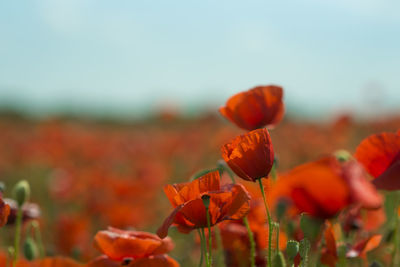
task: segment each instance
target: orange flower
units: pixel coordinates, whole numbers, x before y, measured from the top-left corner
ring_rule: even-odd
[[[166,255],[158,255],[150,256],[146,258],[142,258],[134,260],[130,259],[126,259],[123,263],[109,259],[108,257],[103,255],[88,263],[85,267],[118,267],[122,266],[127,267],[179,267],[179,264],[175,260],[170,257]]]
[[[242,135],[238,136],[230,142],[224,145],[221,150],[223,158],[232,170],[240,177],[245,180],[252,181],[262,178],[267,177],[272,168],[274,160],[274,152],[270,136],[267,129],[258,129]]]
[[[7,222],[8,217],[10,213],[10,209],[9,205],[5,203],[1,197],[0,198],[0,227],[5,225]]]
[[[164,254],[172,250],[174,246],[170,238],[161,239],[157,236],[151,233],[136,231],[126,231],[110,227],[107,230],[99,231],[94,238],[95,247],[104,254],[108,256],[111,260],[121,261],[125,258],[141,258],[153,255]]]
[[[125,266],[137,267],[142,266],[154,266],[179,267],[179,265],[176,261],[165,254],[173,249],[174,246],[171,239],[169,238],[162,239],[155,235],[150,233],[137,231],[126,231],[110,227],[106,230],[97,232],[94,240],[96,248],[104,254],[104,255],[95,259],[88,264],[88,267],[112,267],[121,266],[121,262]]]
[[[206,210],[201,197],[206,195],[210,197],[210,203],[209,207],[210,219],[212,226],[224,220],[235,220],[243,218],[249,210],[249,204],[250,196],[242,185],[234,184],[230,184],[220,187],[220,176],[218,170],[207,174],[191,182],[171,185],[167,185],[164,190],[170,202],[175,209],[165,221],[162,226],[158,229],[157,234],[162,238],[166,236],[169,228],[172,224],[176,225],[181,232],[187,233],[194,229],[199,228],[207,227],[207,221]]]
[[[357,148],[355,156],[360,163],[362,163],[369,173],[375,178],[373,181],[374,185],[379,189],[390,190],[400,190],[400,179],[398,179],[400,174],[400,132],[398,133],[382,133],[373,135],[363,140]]]
[[[272,127],[279,123],[283,117],[284,113],[284,105],[282,100],[283,96],[283,92],[282,87],[270,85],[268,86],[259,86],[237,94],[228,99],[226,106],[219,109],[220,113],[226,118],[235,124],[239,127],[250,131],[259,128],[267,126],[268,127]]]
[[[270,192],[271,199],[275,201],[283,197],[289,198],[296,207],[299,212],[306,212],[314,217],[325,218],[329,218],[334,216],[340,211],[351,204],[356,203],[366,208],[379,208],[382,203],[382,198],[376,191],[372,184],[368,182],[358,163],[353,160],[343,163],[339,163],[335,157],[331,156],[320,159],[314,162],[307,163],[299,166],[280,178]]]
[[[374,235],[373,235],[368,238],[361,241],[352,247],[345,255],[349,258],[361,257],[360,258],[366,259],[367,253],[368,252],[378,247],[382,240],[382,235],[376,234]]]

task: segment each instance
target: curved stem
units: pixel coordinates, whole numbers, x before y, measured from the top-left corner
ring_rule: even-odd
[[[265,195],[265,193],[263,185],[261,179],[258,179],[259,185],[262,195],[264,202],[265,207],[267,215],[268,223],[268,266],[271,267],[272,265],[272,230],[273,226],[272,225],[272,221],[268,206]]]
[[[206,265],[207,267],[211,267],[209,260],[209,253],[207,249],[207,245],[204,228],[201,228],[201,232],[203,237],[203,246],[205,253]]]
[[[256,258],[255,244],[253,232],[252,232],[250,227],[249,224],[247,217],[244,217],[243,220],[243,222],[246,227],[249,238],[250,246],[250,257],[251,267],[255,267],[255,256]]]
[[[40,258],[44,258],[45,256],[45,251],[41,235],[39,223],[38,225],[37,221],[34,221],[32,224],[33,227],[35,232],[35,238],[38,245]]]
[[[21,234],[22,217],[23,213],[21,205],[20,207],[18,207],[18,208],[16,220],[16,229],[14,243],[14,257],[13,266],[15,267],[18,259],[19,253],[20,242]]]

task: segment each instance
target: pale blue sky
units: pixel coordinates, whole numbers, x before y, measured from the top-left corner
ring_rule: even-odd
[[[60,106],[96,110],[114,110],[128,112],[152,108],[164,103],[175,103],[184,107],[221,105],[232,94],[259,84],[279,84],[285,87],[285,100],[291,107],[309,112],[326,113],[342,109],[373,113],[389,109],[400,109],[400,0],[362,0],[210,1],[152,1],[124,0],[112,1],[90,0],[33,0],[29,1],[0,1],[0,104],[11,101],[30,109],[53,110]],[[374,108],[367,108],[373,102]]]

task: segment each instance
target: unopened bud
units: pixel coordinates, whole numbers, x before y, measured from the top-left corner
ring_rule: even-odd
[[[38,255],[38,249],[36,244],[32,238],[29,237],[27,238],[26,239],[23,247],[24,253],[25,258],[30,261],[34,260]]]
[[[25,180],[21,180],[23,181],[19,181],[15,186],[13,190],[14,199],[15,199],[19,207],[20,207],[29,199],[30,195],[30,188],[29,183]]]

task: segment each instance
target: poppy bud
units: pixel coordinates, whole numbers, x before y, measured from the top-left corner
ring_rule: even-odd
[[[299,251],[299,242],[298,242],[294,240],[289,240],[288,242],[287,240],[287,244],[286,251],[287,255],[292,262],[297,255]]]
[[[23,181],[19,181],[15,186],[13,190],[14,199],[15,199],[19,207],[20,207],[29,199],[30,195],[30,188],[29,183],[25,180],[21,180]]]
[[[29,260],[30,261],[34,260],[38,255],[38,249],[36,244],[32,238],[29,237],[27,238],[26,239],[23,247],[24,253],[25,258]]]

